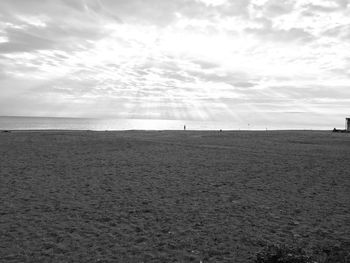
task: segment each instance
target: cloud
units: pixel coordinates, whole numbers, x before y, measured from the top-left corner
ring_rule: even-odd
[[[26,1],[25,3],[16,0],[14,1],[1,1],[0,6],[4,11],[0,21],[2,29],[1,35],[7,40],[0,43],[0,52],[4,53],[21,52],[26,52],[40,50],[58,49],[69,50],[75,49],[79,46],[87,45],[87,41],[96,40],[103,37],[108,33],[102,25],[109,20],[111,16],[108,11],[103,8],[98,8],[97,1],[95,6],[85,5],[83,1],[74,1],[75,10],[72,9],[72,3],[67,4],[68,1]],[[115,17],[113,21],[118,21]]]
[[[258,16],[268,18],[279,16],[290,13],[294,11],[295,3],[295,1],[289,0],[268,0],[266,1],[252,1],[250,7],[252,13],[256,16]]]
[[[252,28],[248,28],[247,27],[246,32],[255,36],[259,37],[264,40],[283,42],[297,41],[306,42],[310,41],[314,39],[312,35],[302,29],[297,28],[293,28],[288,30],[281,30],[269,28],[258,29]]]
[[[251,115],[261,116],[268,120],[269,112],[300,112],[324,114],[328,106],[335,115],[345,110],[350,95],[346,88],[350,85],[349,78],[349,29],[350,21],[348,1],[342,0],[329,1],[293,0],[172,0],[128,0],[59,0],[55,1],[39,0],[2,0],[0,4],[0,86],[5,88],[0,95],[0,114],[58,115],[131,117],[146,118],[180,118],[223,120],[231,118],[244,120]]]
[[[210,69],[219,67],[220,66],[216,63],[211,62],[207,61],[200,60],[196,60],[192,62],[198,65],[203,69]]]
[[[248,9],[250,2],[250,0],[238,0],[234,1],[228,1],[223,5],[216,7],[216,9],[221,16],[239,16],[246,17],[248,14]]]
[[[266,18],[259,18],[254,20],[261,25],[258,27],[247,27],[244,31],[248,33],[263,39],[263,40],[267,40],[277,42],[288,42],[295,41],[306,42],[311,41],[315,39],[315,37],[304,29],[300,28],[293,27],[286,29],[282,29],[274,27],[272,21]]]
[[[99,4],[99,8],[106,10],[114,10],[112,12],[127,23],[135,23],[137,24],[142,23],[153,24],[159,26],[165,26],[177,19],[177,13],[187,16],[195,17],[206,13],[208,9],[206,8],[205,4],[197,1],[177,0],[172,1],[152,0],[147,1],[137,0],[128,1],[116,0],[102,0],[98,2]],[[88,4],[96,4],[96,1],[88,0]]]
[[[346,25],[341,25],[330,28],[324,31],[323,34],[326,36],[332,37],[345,40],[345,41],[350,39],[350,24]]]
[[[22,29],[14,28],[9,28],[4,31],[8,40],[9,41],[0,44],[0,53],[8,53],[21,51],[22,52],[31,51],[35,50],[50,49],[54,47],[55,42],[49,39],[44,38],[39,35],[35,34],[35,32],[31,32],[31,28],[20,28]]]
[[[327,13],[341,11],[347,8],[348,5],[347,0],[339,0],[335,1],[319,1],[321,2],[316,4],[312,3],[306,5],[307,11],[312,12],[322,12]]]

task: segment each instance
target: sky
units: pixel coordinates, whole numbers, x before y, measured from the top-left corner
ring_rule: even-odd
[[[216,121],[244,125],[291,128],[343,128],[345,117],[350,116],[350,0],[136,0],[0,0],[0,116],[46,116],[170,120]]]

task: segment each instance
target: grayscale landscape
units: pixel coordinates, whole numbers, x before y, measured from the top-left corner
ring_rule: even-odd
[[[0,0],[0,263],[188,263],[350,263],[350,0]]]

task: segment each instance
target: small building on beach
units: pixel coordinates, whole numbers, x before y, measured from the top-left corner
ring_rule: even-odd
[[[350,117],[346,118],[345,119],[345,129],[339,129],[335,128],[334,127],[333,132],[350,133]]]

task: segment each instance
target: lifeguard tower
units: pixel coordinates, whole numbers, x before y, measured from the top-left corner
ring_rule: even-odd
[[[345,119],[345,129],[338,129],[334,128],[333,131],[334,132],[349,133],[350,133],[350,117],[349,117]]]

